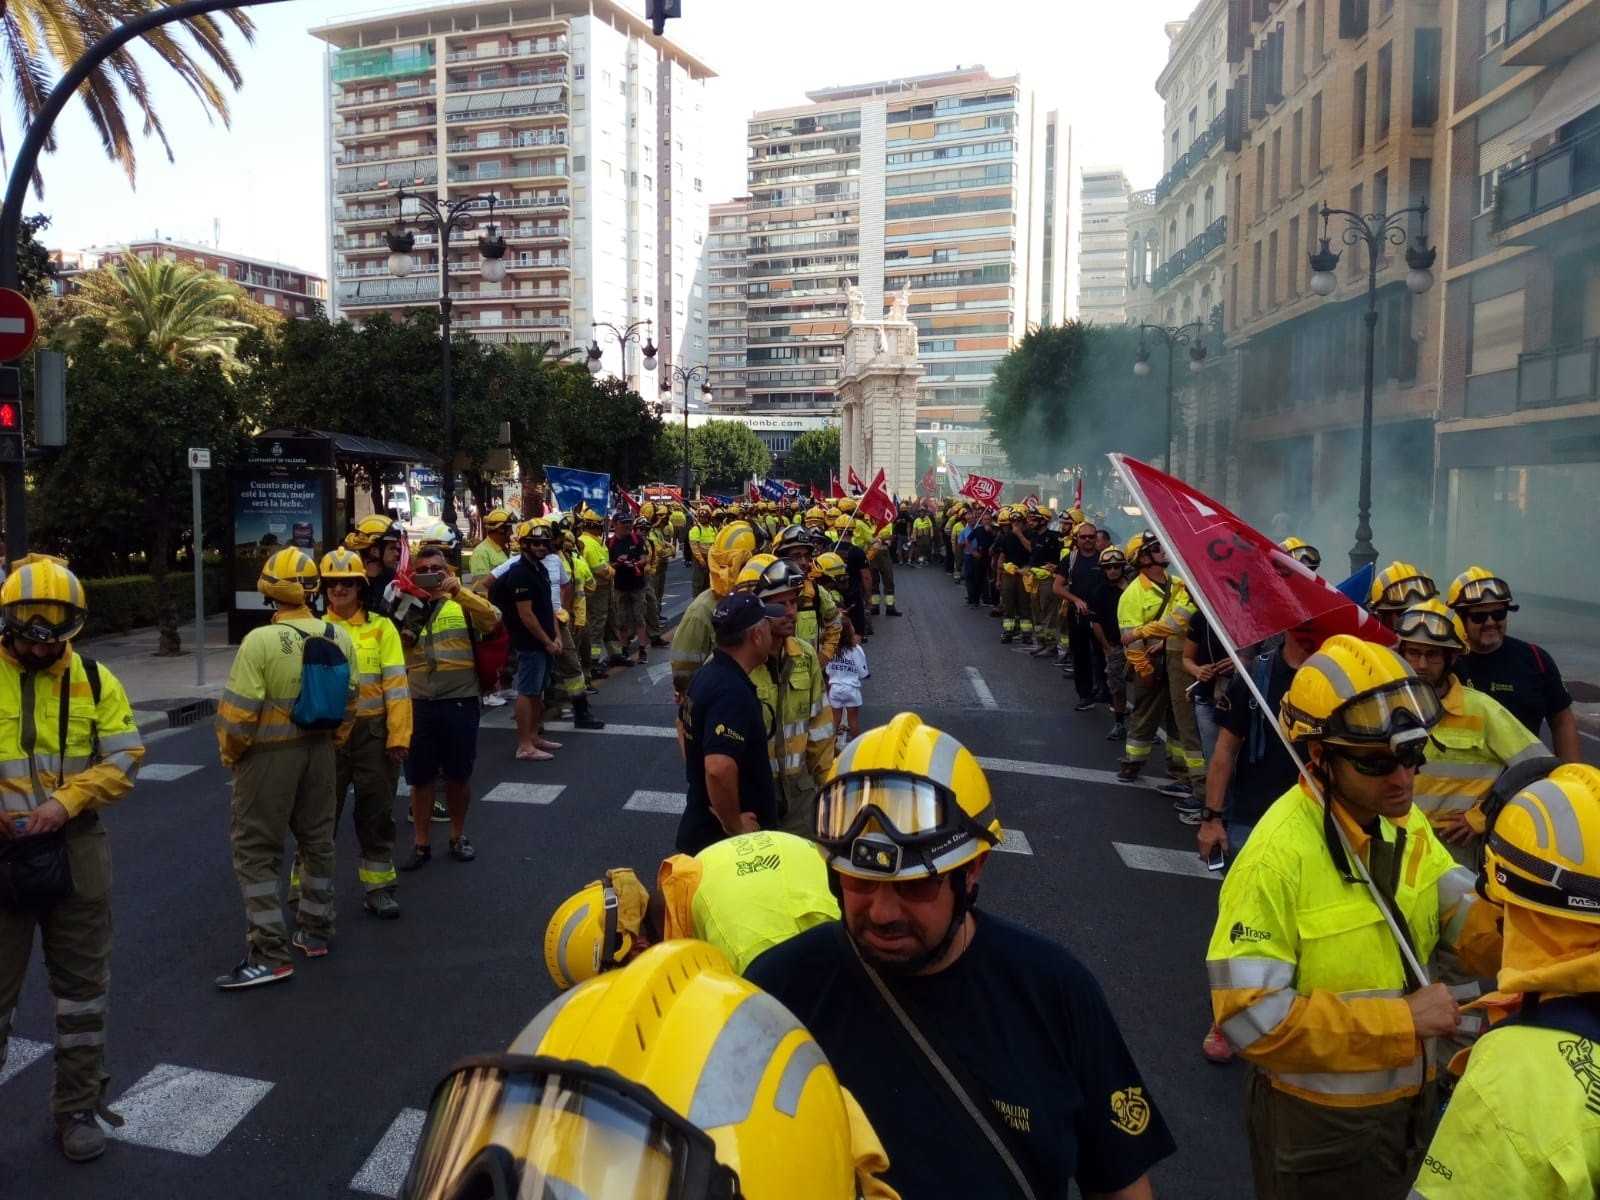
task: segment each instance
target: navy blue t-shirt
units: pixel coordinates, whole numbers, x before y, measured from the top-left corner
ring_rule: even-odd
[[[740,811],[754,814],[763,829],[777,825],[776,790],[769,757],[767,712],[750,677],[737,662],[719,648],[695,674],[683,700],[684,745],[688,787],[687,805],[679,824],[675,849],[691,856],[727,835],[710,805],[705,778],[705,757],[711,754],[730,756],[737,762]]]
[[[1176,1146],[1128,1050],[1096,979],[1068,951],[1020,925],[979,912],[973,942],[949,969],[926,977],[883,976],[895,997],[995,1128],[1040,1197],[1066,1197],[1070,1180],[1089,1193],[1114,1192],[1133,1183]],[[745,977],[787,1006],[815,1036],[838,1076],[861,1104],[892,1161],[885,1179],[905,1197],[1002,1197],[1018,1192],[1010,1172],[866,978],[839,922],[812,928],[763,954],[746,970]]]

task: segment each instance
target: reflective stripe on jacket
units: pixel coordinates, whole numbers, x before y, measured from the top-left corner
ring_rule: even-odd
[[[1416,1094],[1424,1083],[1425,1061],[1403,993],[1405,977],[1399,950],[1380,908],[1364,883],[1345,883],[1325,841],[1322,804],[1297,784],[1275,802],[1259,822],[1225,879],[1207,961],[1215,1020],[1236,1050],[1263,1070],[1274,1087],[1308,1101],[1333,1107],[1365,1107]],[[1393,894],[1412,934],[1418,959],[1426,963],[1440,942],[1455,950],[1468,970],[1487,975],[1498,969],[1501,943],[1494,907],[1477,899],[1474,873],[1456,865],[1420,810],[1413,806],[1404,822],[1405,843]],[[1372,839],[1335,810],[1352,848],[1364,863],[1371,861]],[[1381,819],[1377,828],[1390,857],[1399,840],[1395,825]]]
[[[590,533],[582,533],[578,540],[579,549],[599,584],[606,585],[611,583],[613,572],[610,562],[610,553],[603,540]]]
[[[802,587],[797,615],[796,636],[816,650],[820,661],[824,666],[835,656],[842,633],[842,622],[837,605],[826,589],[819,589],[814,581],[808,579]]]
[[[354,645],[347,627],[313,616],[307,608],[277,611],[270,624],[249,631],[239,646],[218,708],[216,726],[221,762],[230,768],[249,752],[297,745],[318,734],[299,728],[290,717],[300,693],[304,643],[307,637],[324,636],[325,626],[331,625],[334,639],[352,667],[346,717],[334,739],[343,744],[357,711],[358,675]]]
[[[815,650],[797,637],[787,638],[776,665],[770,660],[750,673],[765,712],[769,730],[769,760],[775,780],[791,809],[809,799],[819,788],[833,762],[836,743],[831,709],[826,702],[826,678]]]
[[[407,650],[406,663],[412,700],[457,699],[477,696],[479,692],[471,634],[467,625],[468,616],[479,636],[492,632],[500,619],[499,611],[491,603],[472,592],[462,589],[455,597],[435,601],[432,615],[416,628],[416,642]]]
[[[412,733],[412,711],[405,653],[398,631],[387,617],[360,610],[348,622],[330,611],[327,615],[329,622],[348,630],[355,648],[355,663],[358,682],[357,715],[358,719],[377,719],[385,722],[385,744],[388,748],[409,747]]]
[[[97,704],[81,657],[69,646],[58,661],[45,669],[31,671],[0,645],[0,806],[6,813],[26,813],[55,798],[72,818],[85,811],[109,806],[131,790],[145,750],[122,685],[104,665],[98,664],[101,694]],[[60,719],[63,691],[68,702],[66,746],[60,746]],[[30,765],[28,746],[34,751]]]
[[[711,623],[711,615],[718,597],[709,587],[693,599],[686,609],[676,628],[669,652],[674,690],[680,694],[686,690],[694,675],[711,655],[715,645],[714,633]]]
[[[1452,677],[1452,686],[1441,702],[1444,716],[1430,731],[1426,763],[1416,774],[1413,797],[1436,827],[1478,806],[1502,770],[1511,765],[1547,753],[1542,743],[1513,715],[1492,698]]]

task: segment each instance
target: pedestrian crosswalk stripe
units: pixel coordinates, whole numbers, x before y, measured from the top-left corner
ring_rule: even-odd
[[[669,662],[651,665],[648,670],[649,686],[657,686],[671,674],[671,664]]]
[[[169,782],[176,781],[201,770],[202,766],[191,764],[165,763],[152,763],[141,765],[136,776],[140,782]]]
[[[1012,853],[1031,856],[1035,853],[1027,836],[1023,831],[1012,828],[1006,828],[1003,833],[1002,840],[993,848],[998,852]]]
[[[979,703],[983,708],[992,710],[998,707],[997,701],[978,668],[974,666],[968,665],[964,669],[971,687]]]
[[[13,1036],[8,1039],[8,1048],[6,1061],[0,1067],[0,1087],[17,1074],[52,1050],[50,1044]]]
[[[546,722],[546,731],[575,732],[579,733],[594,732],[613,735],[670,738],[676,738],[676,730],[674,726],[656,726],[608,723],[605,729],[596,731],[580,730],[574,728],[570,721],[555,722]]]
[[[540,784],[505,781],[495,786],[482,797],[482,801],[538,805],[549,805],[563,793],[566,784]]]
[[[625,810],[677,814],[684,813],[686,806],[686,794],[661,791],[639,790],[634,792],[623,806]]]
[[[980,756],[977,761],[985,770],[1003,773],[1016,773],[1094,783],[1141,787],[1153,789],[1164,785],[1170,781],[1161,778],[1149,779],[1142,778],[1131,784],[1119,779],[1117,772],[1026,760]]]
[[[415,1108],[405,1108],[398,1114],[350,1184],[353,1191],[390,1198],[397,1197],[409,1167],[426,1118],[426,1111]]]
[[[1221,880],[1221,871],[1211,871],[1198,857],[1195,851],[1113,842],[1114,847],[1126,866],[1133,869],[1205,879],[1215,882]]]
[[[275,1086],[270,1082],[161,1063],[132,1085],[112,1106],[126,1121],[108,1136],[136,1145],[200,1157],[210,1154],[268,1093]]]

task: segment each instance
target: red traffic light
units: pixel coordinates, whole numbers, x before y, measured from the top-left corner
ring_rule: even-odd
[[[20,405],[13,401],[0,401],[0,433],[21,433],[21,412]]]

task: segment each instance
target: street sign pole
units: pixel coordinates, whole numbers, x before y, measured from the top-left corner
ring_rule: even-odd
[[[188,454],[192,477],[192,540],[191,547],[194,593],[196,683],[202,687],[205,683],[205,665],[206,649],[203,570],[202,477],[202,472],[210,467],[210,449],[190,448]]]

